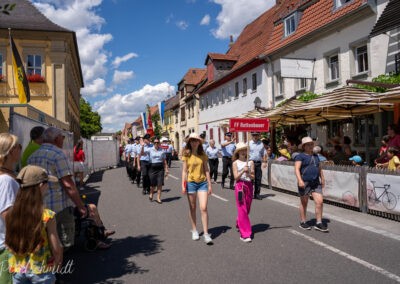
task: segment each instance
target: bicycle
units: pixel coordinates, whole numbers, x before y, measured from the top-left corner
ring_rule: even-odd
[[[397,199],[395,195],[391,192],[388,191],[391,185],[389,184],[383,184],[385,185],[379,187],[375,185],[376,181],[370,181],[373,185],[373,189],[369,190],[368,191],[368,202],[373,205],[381,200],[382,204],[386,209],[391,210],[395,208],[397,204]],[[376,190],[378,188],[385,189],[379,197],[377,197]]]

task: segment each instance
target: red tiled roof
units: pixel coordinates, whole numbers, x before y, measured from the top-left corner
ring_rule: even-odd
[[[213,53],[208,53],[206,61],[211,55],[221,60],[229,60],[237,57],[237,61],[229,73],[224,77],[216,81],[207,82],[199,91],[201,92],[207,89],[215,87],[228,76],[233,76],[235,72],[249,64],[255,64],[255,60],[259,57],[270,54],[296,41],[325,26],[338,20],[349,13],[355,12],[364,7],[367,7],[368,0],[354,0],[335,10],[333,0],[281,0],[274,6],[245,27],[237,39],[225,55]],[[302,11],[302,15],[295,32],[286,38],[284,38],[284,30],[283,19],[292,13],[297,10]]]
[[[204,68],[190,68],[180,82],[185,81],[185,84],[192,85],[197,85],[201,80],[206,73],[206,69]]]
[[[334,0],[320,0],[313,3],[303,11],[299,22],[296,31],[288,37],[284,38],[284,22],[279,20],[295,10],[288,10],[288,6],[292,7],[292,2],[302,2],[304,1],[283,0],[281,5],[271,9],[275,9],[275,23],[274,30],[264,54],[267,55],[272,53],[289,44],[294,42],[327,25],[339,19],[349,13],[355,11],[366,4],[367,0],[354,0],[346,4],[340,8],[334,9]]]
[[[207,62],[209,57],[211,60],[215,60],[232,61],[237,61],[238,57],[239,56],[227,54],[213,53],[208,53],[206,58],[205,65]]]

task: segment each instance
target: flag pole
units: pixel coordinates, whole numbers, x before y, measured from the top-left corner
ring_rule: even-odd
[[[15,97],[16,95],[15,81],[14,64],[11,64],[12,66],[12,77],[13,89],[13,93]],[[12,54],[12,50],[11,33],[11,28],[8,28],[9,34],[10,51],[11,56]]]

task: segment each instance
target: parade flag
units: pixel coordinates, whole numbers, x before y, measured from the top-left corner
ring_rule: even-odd
[[[158,105],[160,117],[161,126],[164,126],[164,115],[165,103],[166,102],[162,101],[158,103]]]
[[[147,129],[146,133],[150,135],[152,137],[154,136],[154,132],[152,124],[151,114],[150,107],[151,106],[147,105]]]
[[[144,133],[147,133],[147,121],[146,114],[147,113],[143,112],[142,111],[141,116],[143,127]]]
[[[28,103],[30,100],[30,93],[29,86],[25,71],[17,48],[15,44],[13,39],[10,34],[9,36],[10,40],[10,44],[12,52],[12,57],[13,73],[17,88],[19,100],[20,103]]]

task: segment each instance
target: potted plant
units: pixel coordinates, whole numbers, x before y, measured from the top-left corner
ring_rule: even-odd
[[[0,74],[0,82],[4,82],[6,78],[5,75]]]
[[[31,82],[45,82],[45,78],[39,74],[28,74],[27,77],[28,81]]]

